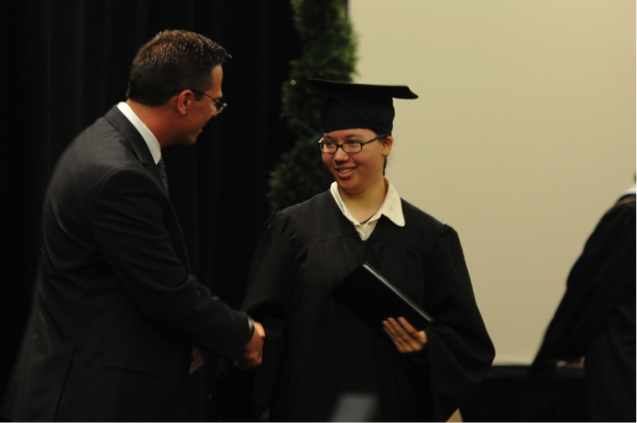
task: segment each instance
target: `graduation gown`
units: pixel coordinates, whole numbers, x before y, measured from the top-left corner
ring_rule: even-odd
[[[549,419],[554,420],[560,417],[559,404],[555,404],[551,393],[554,386],[554,360],[567,360],[585,357],[585,377],[587,396],[587,419],[594,421],[635,421],[635,283],[636,279],[635,216],[635,194],[630,194],[621,198],[615,207],[605,214],[586,243],[583,252],[574,265],[567,280],[567,290],[547,330],[542,344],[528,374],[529,390],[527,400],[527,418],[532,421]]]
[[[391,421],[446,420],[487,374],[494,357],[494,350],[477,306],[457,232],[401,199],[406,225],[399,228],[383,215],[368,241],[362,241],[354,227],[344,216],[329,191],[276,214],[270,219],[253,260],[244,309],[266,328],[263,365],[257,370],[255,386],[255,411],[257,415],[268,405],[271,421],[321,421],[329,418],[339,397],[348,392],[368,393],[378,397],[378,419]],[[377,329],[365,325],[331,297],[329,290],[365,260],[437,320],[426,330],[428,363],[418,365],[410,357],[398,352],[378,321]]]

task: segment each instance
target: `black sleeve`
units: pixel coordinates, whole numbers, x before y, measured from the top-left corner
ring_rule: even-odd
[[[150,319],[178,328],[191,336],[194,343],[228,358],[236,359],[252,335],[246,316],[211,295],[207,288],[197,282],[193,275],[187,273],[174,250],[170,234],[164,225],[165,199],[147,174],[133,169],[121,169],[112,173],[100,187],[92,208],[91,223],[95,243],[122,285],[123,289],[141,313]]]
[[[437,320],[427,328],[430,387],[433,397],[435,419],[445,421],[460,405],[486,376],[493,360],[495,352],[476,303],[470,279],[457,233],[450,227],[445,225],[442,229],[440,239],[431,257],[432,280],[425,292],[426,308]]]
[[[247,294],[242,308],[251,315],[264,326],[266,333],[264,344],[262,365],[256,370],[253,393],[253,413],[257,417],[265,410],[276,385],[283,348],[283,338],[285,330],[285,322],[288,311],[289,302],[293,294],[293,284],[296,274],[296,268],[293,248],[286,230],[286,218],[279,212],[270,219],[254,256],[251,267]]]
[[[286,307],[291,295],[292,281],[296,274],[293,248],[286,230],[286,218],[280,213],[271,218],[267,223],[265,232],[262,237],[255,253],[251,266],[247,294],[243,304],[243,309],[252,313],[256,316],[271,316],[274,320],[266,326],[274,333],[279,333],[278,329],[285,317]]]

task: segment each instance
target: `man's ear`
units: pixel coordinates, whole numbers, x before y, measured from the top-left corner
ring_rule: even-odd
[[[192,105],[195,100],[194,97],[194,93],[188,89],[181,92],[177,97],[177,107],[178,113],[185,116]]]

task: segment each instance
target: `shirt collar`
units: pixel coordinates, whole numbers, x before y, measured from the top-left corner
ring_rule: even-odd
[[[393,185],[385,178],[384,180],[387,187],[387,193],[384,201],[379,210],[370,218],[368,222],[372,222],[379,219],[383,214],[396,225],[400,227],[405,227],[405,221],[402,209],[402,205],[400,197]],[[331,193],[344,216],[355,225],[360,225],[360,223],[351,215],[340,194],[337,183],[333,182],[330,188]]]
[[[139,118],[130,107],[129,105],[124,102],[120,102],[117,106],[119,110],[123,113],[138,131],[141,135],[146,143],[156,164],[158,163],[161,158],[161,148],[159,142],[149,129]]]
[[[636,194],[637,190],[635,185],[634,185],[623,193],[625,194],[623,195],[632,194]]]

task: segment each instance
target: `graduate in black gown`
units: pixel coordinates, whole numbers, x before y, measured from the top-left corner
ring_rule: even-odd
[[[244,309],[266,328],[263,363],[255,378],[255,411],[257,415],[268,406],[270,421],[322,421],[329,418],[339,397],[351,392],[372,394],[378,399],[377,419],[388,421],[446,421],[487,374],[494,357],[494,349],[477,306],[459,239],[455,230],[401,199],[384,175],[385,163],[393,145],[392,130],[394,114],[392,98],[418,98],[406,87],[373,86],[317,80],[310,80],[329,95],[325,108],[324,137],[320,142],[324,163],[336,179],[331,188],[305,202],[276,213],[269,221],[253,260]],[[364,324],[331,297],[330,290],[363,262],[367,262],[435,318],[435,323],[419,332],[398,315],[373,327]]]
[[[583,252],[574,265],[567,280],[567,290],[547,330],[542,344],[528,374],[529,392],[526,407],[526,418],[531,421],[561,419],[560,408],[553,393],[555,388],[555,366],[579,362],[583,356],[586,390],[586,398],[582,398],[586,419],[590,421],[635,421],[636,395],[635,383],[636,313],[636,245],[635,240],[636,226],[635,188],[633,185],[603,217],[586,243]]]

